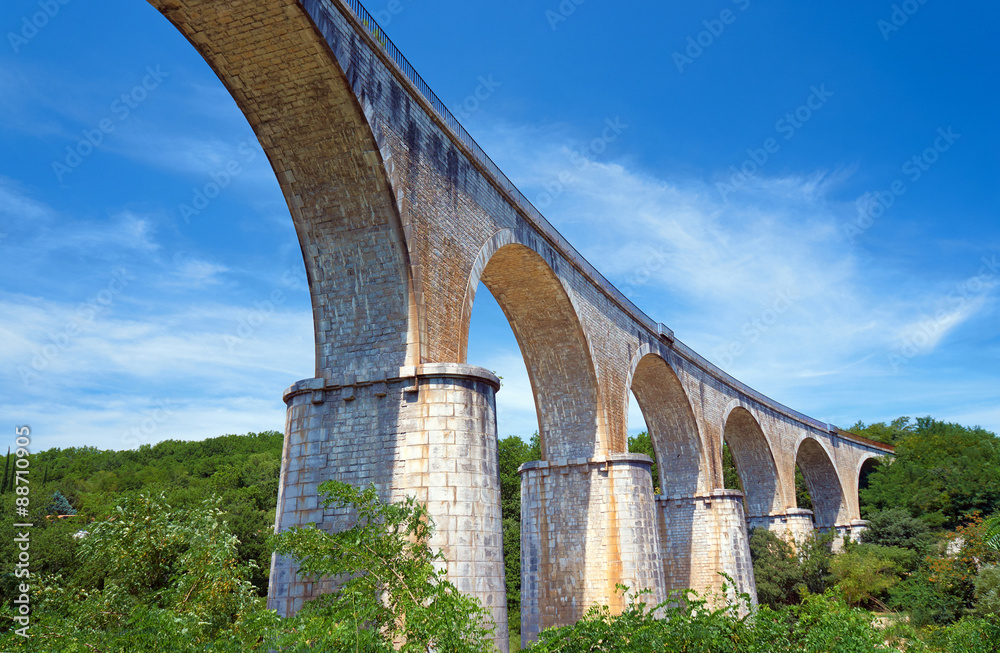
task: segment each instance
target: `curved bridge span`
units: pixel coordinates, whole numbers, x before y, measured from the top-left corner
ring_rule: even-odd
[[[476,291],[482,281],[499,303],[520,345],[535,396],[543,459],[522,466],[522,638],[530,641],[545,627],[575,622],[593,602],[620,606],[615,584],[652,588],[656,602],[674,588],[719,589],[725,571],[743,592],[755,593],[747,530],[760,525],[795,539],[817,528],[855,536],[861,528],[857,491],[862,465],[893,450],[811,419],[760,394],[711,364],[638,309],[576,252],[507,179],[458,123],[356,0],[148,0],[185,35],[227,86],[259,138],[286,198],[302,247],[313,305],[316,343],[316,374],[284,392],[288,410],[276,528],[313,522],[331,530],[348,526],[352,516],[318,507],[317,485],[328,478],[375,486],[389,500],[412,494],[426,503],[438,527],[433,541],[447,555],[450,580],[491,608],[500,626],[496,644],[508,650],[494,396],[500,385],[494,374],[466,362],[470,315]],[[299,577],[291,560],[273,560],[268,604],[286,616],[332,585]],[[663,494],[654,495],[650,457],[627,453],[628,392],[634,392],[653,440]],[[723,488],[722,443],[731,447],[744,492]],[[796,506],[795,467],[801,467],[815,505],[812,512]]]

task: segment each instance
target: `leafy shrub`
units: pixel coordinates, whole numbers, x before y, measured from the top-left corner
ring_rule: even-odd
[[[911,516],[907,510],[900,508],[891,508],[871,513],[868,517],[868,526],[861,536],[861,542],[886,547],[897,547],[911,550],[919,556],[927,555],[933,545],[934,539],[926,522]]]
[[[774,608],[799,603],[800,588],[804,587],[802,571],[799,566],[798,559],[790,545],[766,529],[756,528],[751,531],[749,543],[759,603]]]
[[[990,615],[1000,618],[1000,565],[986,565],[981,569],[974,582],[975,592],[975,613],[984,617]]]
[[[874,627],[870,615],[851,608],[831,594],[807,595],[801,604],[774,610],[766,606],[752,607],[748,595],[743,595],[739,604],[723,608],[712,608],[713,602],[688,591],[660,605],[650,606],[643,601],[644,593],[627,594],[627,605],[620,615],[613,615],[606,606],[591,608],[580,622],[572,626],[544,630],[537,641],[527,649],[533,653],[582,652],[649,653],[653,651],[667,653],[878,653],[892,650],[885,643],[884,634]]]
[[[883,547],[870,545],[850,548],[834,558],[831,565],[831,571],[837,588],[849,605],[863,607],[876,607],[882,610],[886,609],[883,601],[886,597],[888,590],[899,582],[899,567],[889,556],[882,553]],[[895,549],[906,553],[906,550]]]

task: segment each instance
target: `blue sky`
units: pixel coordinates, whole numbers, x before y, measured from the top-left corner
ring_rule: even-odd
[[[991,3],[897,2],[812,3],[739,1],[649,3],[584,0],[473,3],[369,0],[366,5],[403,52],[502,169],[585,257],[652,317],[739,379],[797,410],[840,426],[925,414],[1000,431],[1000,240],[996,111],[1000,10]],[[140,1],[67,2],[33,30],[39,1],[7,0],[0,9],[0,312],[0,423],[33,426],[35,446],[122,448],[160,440],[284,428],[283,388],[313,373],[312,326],[302,261],[287,208],[265,157],[235,103],[190,45],[152,8]],[[500,434],[529,435],[536,427],[533,403],[515,340],[488,292],[477,294],[469,359],[505,376],[497,401]],[[226,187],[194,216],[181,209],[215,178]],[[643,427],[633,406],[629,430]],[[68,156],[87,138],[96,145]]]

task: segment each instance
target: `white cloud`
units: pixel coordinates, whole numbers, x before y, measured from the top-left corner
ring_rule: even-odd
[[[22,189],[18,183],[0,176],[0,214],[5,218],[5,222],[10,221],[15,222],[20,221],[35,222],[48,220],[52,214],[51,209],[45,204],[32,198]]]
[[[912,270],[897,268],[874,258],[845,237],[844,223],[857,217],[854,205],[836,199],[853,169],[776,177],[762,174],[724,200],[712,182],[696,179],[665,179],[613,158],[613,143],[606,154],[580,158],[580,146],[568,145],[565,130],[501,126],[485,130],[481,142],[523,191],[582,254],[654,319],[667,323],[684,342],[752,386],[800,409],[828,404],[816,394],[817,382],[831,388],[847,387],[863,393],[862,384],[879,384],[866,392],[890,392],[880,380],[894,373],[885,358],[905,335],[921,325],[921,315],[938,315],[940,323],[920,353],[926,357],[985,309],[996,292],[992,285],[957,306],[949,298],[948,281],[929,289]],[[969,262],[969,273],[979,268],[978,255]]]
[[[210,286],[216,286],[222,284],[224,280],[222,276],[230,270],[226,267],[209,261],[189,259],[176,262],[170,277],[165,279],[161,283],[162,287],[199,288]]]

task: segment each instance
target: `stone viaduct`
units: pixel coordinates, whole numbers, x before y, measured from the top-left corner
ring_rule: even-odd
[[[317,484],[329,478],[376,486],[387,499],[413,495],[426,503],[438,527],[433,541],[447,555],[449,577],[459,588],[480,598],[496,617],[500,651],[508,647],[494,398],[500,382],[491,372],[466,364],[470,313],[481,281],[497,299],[520,345],[535,397],[543,459],[522,466],[522,638],[529,641],[544,627],[574,622],[595,601],[620,607],[615,584],[651,588],[659,601],[673,588],[718,589],[725,571],[743,591],[755,592],[748,546],[748,527],[762,526],[796,538],[815,527],[847,534],[860,527],[857,489],[863,464],[892,451],[786,408],[730,377],[648,318],[575,251],[502,174],[399,53],[357,0],[149,0],[191,42],[228,88],[259,138],[282,188],[301,244],[312,298],[316,344],[316,374],[284,392],[288,410],[276,528],[312,522],[329,529],[344,528],[351,516],[317,506]],[[287,616],[331,583],[298,577],[292,560],[274,559],[268,605]],[[654,495],[650,457],[627,452],[628,392],[634,392],[654,441],[662,494]],[[723,487],[722,450],[728,442],[745,492]],[[796,507],[795,466],[803,469],[816,513]]]

